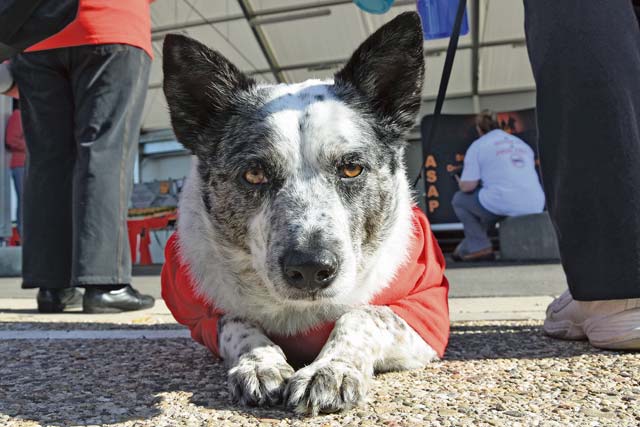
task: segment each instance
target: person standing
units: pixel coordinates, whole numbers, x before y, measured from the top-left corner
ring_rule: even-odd
[[[524,0],[527,46],[537,90],[538,141],[543,180],[551,218],[557,232],[562,263],[570,289],[548,306],[544,329],[547,334],[560,339],[588,339],[593,346],[609,349],[640,350],[640,81],[640,29],[631,0],[610,0],[605,3],[576,0]]]
[[[539,213],[543,211],[545,204],[545,197],[535,167],[535,155],[529,145],[520,139],[499,129],[499,125],[495,113],[486,110],[476,116],[476,129],[480,137],[472,143],[465,154],[463,171],[461,177],[456,176],[460,190],[454,196],[452,200],[453,209],[464,226],[465,237],[453,253],[454,259],[462,261],[472,261],[492,259],[494,255],[491,242],[487,234],[489,227],[504,217]]]
[[[16,221],[18,233],[22,237],[22,203],[23,183],[26,151],[21,116],[19,108],[15,108],[8,120],[6,128],[5,143],[7,150],[11,153],[10,168],[17,199]]]
[[[149,308],[155,303],[151,296],[143,295],[131,287],[131,263],[126,226],[128,202],[132,185],[133,169],[152,55],[149,0],[81,0],[76,19],[61,32],[31,47],[12,61],[12,73],[20,92],[22,116],[29,159],[24,189],[23,242],[23,288],[39,288],[37,299],[39,312],[58,312],[79,304],[82,296],[77,287],[85,287],[82,305],[85,312],[116,312]]]

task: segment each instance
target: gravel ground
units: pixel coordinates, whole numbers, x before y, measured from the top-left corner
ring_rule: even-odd
[[[299,419],[283,409],[262,409],[237,407],[228,401],[224,368],[212,359],[206,350],[187,339],[149,340],[0,342],[0,426],[61,426],[84,425],[145,426],[380,426],[640,426],[640,353],[618,353],[595,350],[584,342],[565,342],[549,339],[541,333],[539,322],[467,322],[455,324],[446,358],[422,370],[381,375],[373,382],[369,402],[364,406],[346,413]]]

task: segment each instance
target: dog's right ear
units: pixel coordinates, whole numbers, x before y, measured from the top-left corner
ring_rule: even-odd
[[[164,76],[163,87],[169,108],[173,129],[179,141],[196,155],[200,149],[199,144],[206,144],[211,142],[201,140],[207,126],[222,127],[224,115],[229,110],[233,98],[237,91],[249,89],[255,82],[237,69],[234,65],[219,53],[188,37],[170,33],[164,38],[163,53],[163,70]]]

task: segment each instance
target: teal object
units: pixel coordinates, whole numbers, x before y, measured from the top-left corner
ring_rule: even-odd
[[[390,9],[393,4],[395,0],[353,0],[354,3],[361,9],[369,13],[376,14],[384,14]]]
[[[444,38],[448,38],[451,36],[458,6],[458,1],[446,0],[417,0],[417,9],[422,21],[424,39],[428,40]],[[468,34],[469,28],[466,10],[465,9],[460,31],[460,35]]]

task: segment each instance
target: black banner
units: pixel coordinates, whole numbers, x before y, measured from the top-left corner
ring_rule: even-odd
[[[453,174],[461,174],[465,154],[468,148],[479,136],[476,130],[475,121],[475,115],[441,115],[439,119],[437,133],[429,148],[425,139],[431,123],[432,116],[424,116],[421,125],[423,156],[425,160],[425,173],[424,177],[426,205],[426,212],[432,224],[453,223],[459,222],[450,203],[458,187]],[[519,111],[498,113],[497,117],[501,127],[505,131],[517,136],[529,144],[537,154],[536,136],[535,109],[529,109]]]

